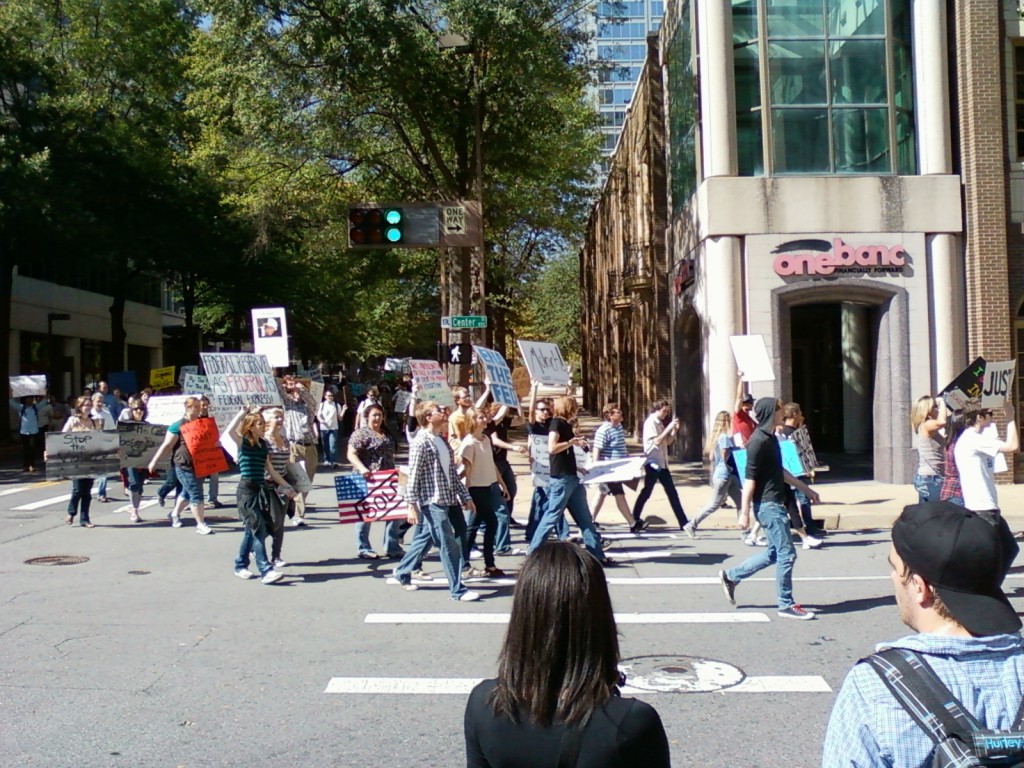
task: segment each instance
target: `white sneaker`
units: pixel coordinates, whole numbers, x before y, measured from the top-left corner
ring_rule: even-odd
[[[261,580],[263,584],[271,584],[276,582],[283,578],[283,574],[275,570],[271,570],[264,574]]]
[[[212,534],[212,530],[207,524],[203,523],[197,523],[195,532],[199,535],[207,535]]]
[[[465,591],[457,600],[463,602],[469,602],[476,601],[480,599],[480,594],[476,592],[472,591]]]
[[[472,560],[474,560],[483,558],[483,554],[481,550],[475,548],[471,550],[469,558]]]
[[[280,558],[276,558],[272,564],[274,569],[286,567],[288,565],[287,562]]]
[[[822,546],[823,540],[811,536],[807,536],[803,541],[802,548],[805,550],[816,549]]]
[[[691,539],[696,538],[696,530],[693,522],[691,521],[684,525],[682,529],[685,534]]]
[[[292,519],[292,527],[303,527],[307,525],[304,519],[297,516]]]
[[[171,515],[171,524],[173,528],[178,528],[182,527],[182,523],[179,516]]]
[[[247,569],[239,569],[234,572],[235,576],[241,579],[246,580],[256,577],[254,573]]]

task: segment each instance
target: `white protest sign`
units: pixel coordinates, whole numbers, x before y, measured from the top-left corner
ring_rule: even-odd
[[[478,362],[484,366],[487,377],[490,381],[490,390],[495,403],[499,405],[505,405],[516,409],[520,408],[520,401],[513,385],[510,370],[502,355],[488,348],[474,345],[474,351]]]
[[[199,371],[198,365],[188,365],[180,367],[178,380],[179,384],[183,384],[187,375],[198,375]]]
[[[196,374],[189,373],[182,376],[182,388],[185,393],[190,394],[209,394],[211,393],[208,377]]]
[[[323,399],[325,386],[322,380],[320,381],[310,380],[309,389],[310,394],[317,403],[320,403]]]
[[[534,487],[547,487],[550,471],[549,435],[529,434],[528,439],[529,454],[531,458],[531,469]]]
[[[558,345],[553,343],[519,340],[517,343],[531,378],[535,381],[545,385],[570,385],[569,367],[561,353]]]
[[[730,342],[738,370],[743,373],[743,379],[748,382],[774,381],[776,377],[769,356],[763,335],[745,335],[743,336],[730,336]]]
[[[116,430],[107,431],[52,432],[46,434],[46,476],[48,480],[99,477],[119,474],[120,466],[119,452],[120,446],[119,434]]]
[[[45,395],[47,384],[45,375],[19,375],[19,376],[9,376],[9,385],[11,389],[11,397],[15,398]]]
[[[409,358],[385,358],[384,371],[404,373],[409,373]]]
[[[583,481],[584,484],[614,483],[628,483],[645,476],[645,466],[647,462],[646,455],[634,458],[616,459],[595,462],[590,468]]]
[[[272,366],[279,367],[287,367],[290,363],[287,328],[286,312],[282,306],[274,308],[256,308],[251,310],[254,346],[255,353],[265,355]],[[207,370],[208,376],[211,371]]]
[[[169,425],[183,418],[186,395],[179,395],[175,396],[150,396],[146,408],[146,419],[150,424]]]
[[[393,400],[393,413],[397,415],[400,414],[404,414],[407,410],[411,395],[404,390],[398,390],[395,394]]]
[[[420,386],[416,396],[419,401],[431,401],[450,408],[455,408],[455,401],[446,378],[438,363],[433,360],[410,360],[410,367],[413,377],[414,383]]]
[[[239,353],[202,353],[201,355],[212,393],[220,397],[219,404],[225,407],[233,406],[235,410],[244,405],[269,406],[282,404],[281,394],[267,358],[261,354]]]
[[[1015,369],[1015,361],[1011,360],[1003,362],[986,362],[985,373],[981,397],[981,407],[986,408],[1002,408],[1012,389]]]

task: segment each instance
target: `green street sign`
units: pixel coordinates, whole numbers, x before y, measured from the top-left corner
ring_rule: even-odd
[[[443,316],[441,319],[441,327],[444,329],[456,330],[463,329],[481,329],[487,327],[487,316]]]

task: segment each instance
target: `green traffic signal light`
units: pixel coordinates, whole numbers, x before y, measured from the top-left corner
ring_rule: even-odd
[[[385,236],[388,241],[394,243],[400,242],[402,238],[402,234],[401,230],[395,227],[388,227],[385,232]]]
[[[400,223],[402,219],[402,211],[395,209],[391,209],[386,212],[385,217],[387,223],[392,225],[396,225]]]

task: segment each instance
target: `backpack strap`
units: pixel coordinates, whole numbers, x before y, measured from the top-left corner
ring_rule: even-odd
[[[981,725],[939,678],[921,655],[908,649],[890,648],[867,657],[864,661],[870,664],[899,703],[936,745],[951,736],[957,736],[962,742],[969,743],[971,733],[982,729]]]

